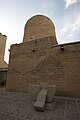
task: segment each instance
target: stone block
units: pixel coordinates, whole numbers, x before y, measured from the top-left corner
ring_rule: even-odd
[[[35,85],[29,84],[28,86],[28,90],[29,96],[31,101],[36,101],[38,93],[40,92],[40,85]]]
[[[47,90],[41,90],[38,94],[37,99],[34,105],[34,108],[37,110],[44,111],[45,105],[46,100]]]
[[[54,98],[53,102],[49,103],[46,103],[45,108],[47,110],[54,111],[56,106],[56,100]]]
[[[53,101],[56,90],[56,85],[48,85],[47,88],[47,97],[46,102],[48,102],[48,103]]]
[[[53,107],[53,102],[51,103],[46,103],[45,108],[47,110],[53,111],[54,110]]]

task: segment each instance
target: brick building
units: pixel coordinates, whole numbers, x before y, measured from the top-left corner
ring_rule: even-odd
[[[31,84],[39,84],[42,82],[44,82],[50,85],[56,85],[56,95],[66,96],[79,97],[80,97],[80,53],[80,42],[72,43],[68,44],[58,45],[57,41],[56,40],[55,28],[52,22],[49,18],[46,17],[41,15],[38,15],[33,17],[26,23],[24,31],[23,43],[17,44],[12,45],[10,51],[10,59],[9,64],[7,81],[6,90],[9,91],[27,92],[28,90],[28,85]]]

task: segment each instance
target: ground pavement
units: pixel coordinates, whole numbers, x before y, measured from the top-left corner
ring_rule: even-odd
[[[5,90],[5,86],[4,88],[0,88],[0,120],[80,120],[80,98],[75,98],[63,97],[59,97],[55,96],[53,103],[54,104],[47,104],[46,106],[46,110],[44,112],[36,111],[33,106],[33,102],[30,101],[29,96],[28,94],[24,93],[7,92]]]

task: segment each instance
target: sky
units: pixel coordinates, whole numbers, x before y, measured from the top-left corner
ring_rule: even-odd
[[[57,40],[59,44],[73,42],[80,41],[80,0],[0,0],[0,33],[5,34],[7,36],[6,47],[5,56],[5,60],[8,64],[9,56],[8,48],[9,49],[10,49],[10,45],[17,43],[21,43],[23,41],[24,27],[28,19],[35,15],[44,15],[50,18],[53,22],[55,26],[56,30],[56,32]]]

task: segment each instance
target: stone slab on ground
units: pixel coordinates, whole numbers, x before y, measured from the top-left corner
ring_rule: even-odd
[[[44,111],[46,99],[47,94],[47,90],[42,90],[38,93],[37,98],[37,99],[34,105],[34,107],[37,111],[38,110]]]
[[[52,102],[53,101],[56,90],[56,85],[48,85],[47,88],[47,97],[46,102]]]

